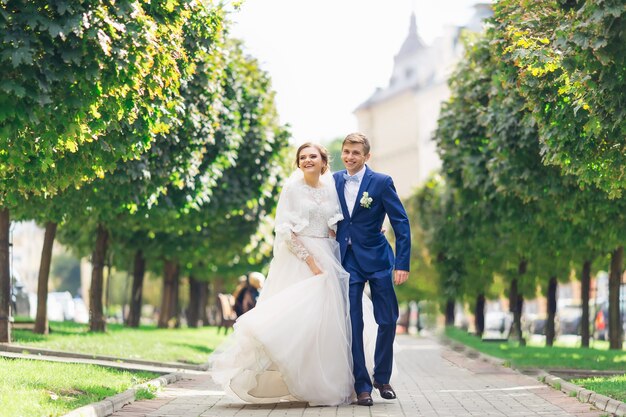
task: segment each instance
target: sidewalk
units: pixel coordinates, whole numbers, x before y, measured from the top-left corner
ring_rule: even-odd
[[[383,400],[374,392],[374,406],[308,407],[302,403],[286,403],[267,405],[248,405],[237,403],[223,395],[206,374],[198,375],[184,375],[182,380],[168,386],[153,400],[133,402],[112,415],[118,417],[160,416],[245,417],[266,417],[291,416],[316,417],[333,416],[410,417],[425,416],[429,417],[488,416],[540,416],[561,417],[570,416],[601,417],[607,414],[547,386],[533,377],[522,375],[510,369],[467,357],[439,344],[434,339],[399,336],[396,356],[398,371],[392,382],[399,400],[391,401]]]

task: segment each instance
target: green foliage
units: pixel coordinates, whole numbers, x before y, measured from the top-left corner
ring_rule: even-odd
[[[437,260],[443,295],[448,298],[458,299],[465,295],[473,298],[481,292],[488,294],[494,273],[499,272],[506,277],[517,277],[517,264],[530,256],[531,242],[536,239],[536,230],[526,226],[535,222],[536,209],[524,205],[523,201],[515,196],[501,193],[488,168],[496,158],[492,143],[490,127],[493,123],[493,115],[490,111],[494,67],[488,41],[478,36],[467,40],[465,59],[460,63],[450,80],[451,97],[442,107],[435,138],[442,161],[443,181],[438,185],[426,184],[417,195],[420,205],[423,227],[428,236],[426,240]],[[521,287],[532,295],[534,285],[530,280]]]
[[[516,278],[523,294],[534,297],[537,283],[544,285],[551,275],[567,280],[574,260],[578,265],[617,246],[623,234],[623,218],[624,198],[609,200],[605,191],[591,184],[581,189],[578,176],[562,173],[561,168],[544,165],[545,146],[541,121],[537,120],[527,88],[523,81],[518,65],[528,54],[515,55],[506,40],[513,29],[503,23],[534,17],[537,21],[527,23],[532,26],[544,17],[540,9],[529,3],[528,8],[518,6],[529,2],[502,1],[494,23],[483,34],[467,36],[465,44],[465,55],[450,79],[451,97],[442,107],[435,138],[443,164],[442,169],[443,178],[426,183],[415,195],[419,222],[425,244],[436,259],[435,265],[440,279],[440,294],[445,298],[474,297],[478,293],[496,289],[494,277],[498,277],[498,281]],[[535,38],[535,44],[526,46],[534,53],[547,42]],[[521,277],[517,267],[522,261],[528,264],[528,272]]]
[[[207,191],[202,202],[181,213],[179,208],[188,202],[187,188],[172,189],[166,195],[171,205],[158,204],[146,214],[149,218],[146,224],[154,228],[148,233],[154,236],[147,247],[154,255],[175,258],[188,268],[200,268],[198,278],[217,272],[218,267],[230,267],[241,262],[248,264],[245,250],[263,219],[273,210],[278,194],[278,185],[283,174],[281,151],[287,146],[289,134],[279,123],[269,76],[259,68],[257,61],[244,55],[241,45],[236,41],[228,44],[228,56],[225,71],[223,104],[220,111],[218,127],[215,131],[215,141],[225,143],[237,137],[236,145],[230,155],[222,151],[215,160],[227,157],[231,160],[229,166],[211,165],[201,169],[201,173],[208,171],[219,172],[219,181],[207,182],[201,177],[195,179],[191,186],[205,186]]]
[[[250,269],[250,257],[245,252],[257,249],[249,245],[261,222],[274,208],[282,171],[282,151],[287,145],[289,134],[278,122],[269,76],[259,69],[257,61],[244,55],[240,44],[234,41],[224,42],[221,28],[204,54],[194,54],[195,73],[183,83],[180,119],[167,136],[159,137],[146,158],[122,164],[113,174],[82,189],[79,194],[84,207],[78,221],[69,222],[60,231],[60,238],[74,247],[85,256],[93,246],[93,232],[99,223],[107,224],[113,239],[116,265],[121,269],[128,269],[135,251],[140,247],[149,259],[148,267],[156,272],[161,268],[163,258],[176,259],[183,268],[183,273],[191,273],[201,279],[241,263],[244,270]],[[257,246],[262,246],[263,239],[256,239]],[[192,32],[191,39],[199,35]]]
[[[112,170],[118,161],[137,158],[150,147],[156,135],[168,129],[167,117],[176,105],[180,78],[184,71],[186,57],[181,38],[182,27],[192,11],[193,2],[181,1],[176,8],[167,9],[147,2],[119,1],[114,3],[86,2],[67,0],[50,5],[22,0],[0,2],[0,71],[4,75],[0,84],[0,206],[14,206],[20,196],[39,195],[53,195],[71,186],[79,186]]]
[[[439,292],[438,283],[438,277],[433,256],[428,245],[425,242],[427,236],[426,232],[423,228],[421,219],[422,213],[419,209],[419,203],[416,195],[403,201],[408,216],[411,221],[411,237],[412,245],[411,250],[410,279],[401,286],[396,287],[396,293],[400,302],[406,302],[414,300],[432,300],[436,299]]]
[[[519,90],[524,97],[538,124],[541,152],[546,163],[558,165],[564,172],[574,174],[583,185],[595,184],[612,197],[619,197],[626,185],[626,116],[626,110],[623,105],[623,92],[626,88],[626,53],[623,48],[626,30],[626,7],[621,0],[588,0],[581,3],[579,8],[561,4],[554,0],[529,1],[519,0],[502,0],[495,5],[495,23],[498,34],[496,41],[502,44],[501,60],[517,70]]]
[[[332,172],[340,171],[345,169],[343,162],[341,158],[342,150],[343,137],[338,137],[327,143],[326,147],[329,153],[330,163],[330,168]]]

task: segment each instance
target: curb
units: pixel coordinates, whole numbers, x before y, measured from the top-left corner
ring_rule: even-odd
[[[194,365],[182,363],[170,362],[161,362],[145,360],[124,358],[102,355],[92,355],[88,354],[54,350],[42,348],[36,348],[20,345],[0,343],[0,351],[24,354],[22,353],[70,358],[98,360],[122,363],[161,367],[165,367],[201,371],[206,371],[208,368],[208,363],[200,365]]]
[[[557,389],[571,396],[575,395],[578,400],[585,403],[590,403],[600,410],[608,412],[621,417],[626,416],[626,403],[619,401],[584,388],[562,379],[562,378],[554,376],[544,371],[540,371],[540,380],[555,389]]]
[[[98,402],[87,405],[74,410],[61,417],[105,417],[110,415],[122,408],[122,407],[135,401],[135,395],[139,388],[159,388],[175,382],[183,378],[180,374],[172,373],[154,379],[142,384],[140,384],[121,393],[104,399]]]
[[[570,396],[575,393],[575,397],[581,402],[588,403],[592,405],[601,411],[605,411],[619,417],[626,417],[626,403],[619,401],[584,388],[550,374],[542,369],[537,373],[539,381]],[[469,358],[478,359],[495,365],[508,367],[518,372],[524,374],[520,369],[514,368],[508,364],[508,361],[485,354],[473,348],[442,335],[439,340],[445,345],[457,352],[464,352]]]

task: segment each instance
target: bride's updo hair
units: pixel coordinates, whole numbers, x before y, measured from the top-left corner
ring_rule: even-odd
[[[329,155],[327,150],[324,146],[314,143],[310,142],[306,142],[300,146],[297,150],[296,155],[296,167],[300,168],[299,161],[299,157],[302,150],[308,147],[312,147],[316,148],[319,152],[321,156],[322,160],[324,164],[322,167],[321,173],[324,174],[328,170],[329,166]]]

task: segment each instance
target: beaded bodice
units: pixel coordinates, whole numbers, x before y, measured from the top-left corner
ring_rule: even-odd
[[[308,213],[308,223],[297,235],[313,237],[329,237],[329,221],[331,221],[336,214],[336,207],[334,203],[334,199],[328,194],[333,191],[327,187],[317,188],[307,186],[302,187],[303,192],[302,201],[303,206]],[[336,223],[337,219],[330,223]]]

